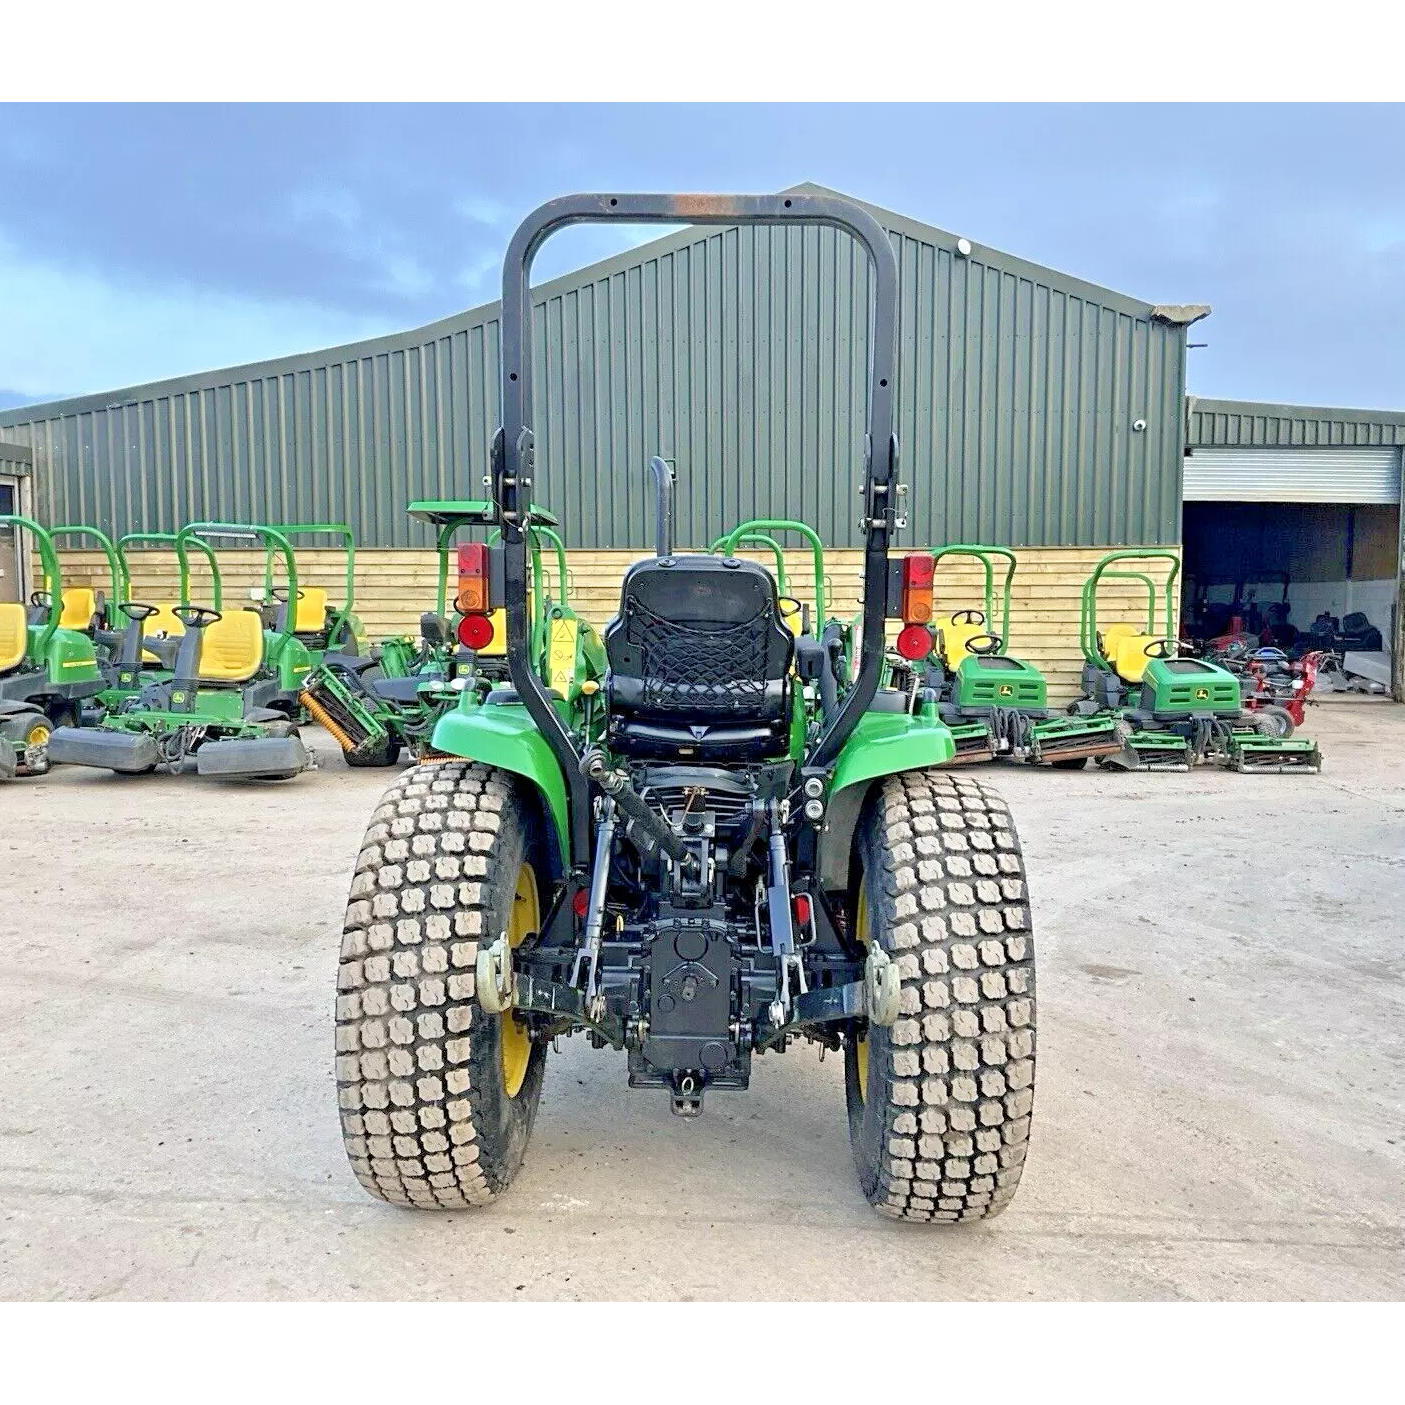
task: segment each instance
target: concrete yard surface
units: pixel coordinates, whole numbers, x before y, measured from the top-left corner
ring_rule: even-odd
[[[549,1059],[545,1092],[523,1173],[505,1196],[485,1211],[434,1216],[371,1200],[354,1181],[340,1146],[333,1082],[333,981],[349,874],[369,813],[392,772],[348,771],[328,738],[313,733],[323,769],[290,783],[245,785],[166,776],[124,779],[74,769],[0,785],[0,927],[5,1027],[0,1049],[0,1295],[7,1299],[776,1298],[1400,1298],[1405,1278],[1405,707],[1338,703],[1308,713],[1327,760],[1321,777],[986,770],[1010,799],[1028,857],[1039,965],[1038,1076],[1030,1157],[1020,1192],[1003,1218],[970,1229],[887,1223],[864,1204],[849,1157],[840,1059],[819,1060],[813,1045],[757,1059],[749,1093],[711,1093],[700,1121],[673,1119],[663,1095],[626,1089],[623,1058],[570,1039]]]

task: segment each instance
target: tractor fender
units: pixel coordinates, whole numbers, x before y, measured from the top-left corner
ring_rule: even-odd
[[[948,765],[955,755],[955,744],[950,731],[933,710],[920,713],[865,712],[839,754],[831,783],[827,815],[821,839],[819,868],[822,886],[828,890],[845,890],[849,887],[851,854],[855,831],[871,788],[888,775]]]
[[[462,707],[444,714],[435,726],[430,744],[435,752],[480,762],[518,775],[535,787],[551,820],[558,855],[564,868],[569,865],[571,852],[566,782],[553,752],[523,704],[514,701]]]

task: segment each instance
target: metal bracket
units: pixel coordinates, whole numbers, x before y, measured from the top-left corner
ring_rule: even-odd
[[[513,1008],[520,1013],[529,1011],[568,1019],[597,1033],[615,1049],[625,1048],[624,1023],[604,1009],[602,1000],[588,1001],[581,991],[561,984],[533,977],[528,971],[520,971],[514,979]]]
[[[895,1023],[900,1012],[901,983],[898,968],[886,952],[875,944],[870,947],[863,982],[866,1012],[871,1025],[887,1027]]]
[[[483,1009],[490,1014],[501,1014],[513,1008],[515,1003],[514,980],[511,949],[507,936],[505,932],[489,946],[480,946],[475,965],[475,987],[478,1000]]]

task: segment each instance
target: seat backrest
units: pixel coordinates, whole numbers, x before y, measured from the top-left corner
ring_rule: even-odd
[[[702,725],[727,722],[775,721],[785,716],[788,703],[787,678],[794,655],[794,637],[782,619],[774,577],[757,562],[706,555],[681,555],[640,561],[628,570],[622,586],[620,611],[605,632],[611,706],[634,715]]]
[[[197,675],[200,682],[242,683],[252,679],[262,665],[264,650],[264,637],[261,617],[256,611],[235,609],[209,624],[202,631]]]
[[[1150,658],[1145,651],[1147,646],[1162,636],[1123,632],[1117,635],[1110,646],[1107,642],[1107,635],[1104,635],[1104,653],[1113,664],[1119,676],[1128,683],[1141,682]]]
[[[973,623],[968,620],[958,622],[953,616],[938,621],[939,647],[943,662],[947,669],[954,672],[968,655],[967,645],[971,639],[989,633],[989,626],[984,623]]]
[[[182,636],[185,632],[184,625],[174,611],[174,605],[170,603],[162,603],[157,608],[156,613],[148,616],[142,621],[142,632],[144,636],[158,634],[170,637]]]
[[[93,618],[98,610],[97,593],[92,589],[87,587],[69,587],[62,591],[62,611],[59,623],[61,628],[79,631],[87,631],[92,625]]]
[[[328,602],[328,591],[324,588],[309,586],[302,586],[298,597],[295,618],[294,632],[299,634],[320,633],[326,628],[326,613]]]
[[[802,633],[804,624],[804,608],[802,602],[794,597],[784,596],[778,598],[781,618],[791,633],[797,637]]]
[[[1121,622],[1109,625],[1101,632],[1102,650],[1106,657],[1111,660],[1115,657],[1118,641],[1123,638],[1141,633],[1140,627],[1129,623]]]
[[[8,672],[18,667],[25,658],[28,642],[28,621],[26,608],[21,603],[0,603],[0,673]]]

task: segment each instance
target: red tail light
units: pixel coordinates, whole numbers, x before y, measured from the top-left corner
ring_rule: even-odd
[[[923,624],[909,624],[899,632],[896,642],[897,651],[904,659],[913,662],[926,658],[932,651],[935,641],[932,631]]]
[[[797,924],[803,928],[809,926],[813,913],[812,899],[806,894],[799,894],[794,897],[793,902],[794,913]]]
[[[476,651],[485,647],[491,642],[494,632],[492,620],[485,614],[466,614],[459,620],[456,633],[459,641],[465,648]]]
[[[925,624],[933,618],[933,588],[935,564],[934,556],[928,554],[913,554],[904,558],[903,570],[902,615],[905,625]]]
[[[490,609],[489,591],[488,548],[483,543],[462,543],[457,548],[458,581],[456,603],[458,611],[465,614],[484,613]]]
[[[572,908],[575,915],[579,918],[584,918],[588,913],[590,901],[589,889],[581,888],[576,891],[572,899]]]

